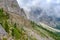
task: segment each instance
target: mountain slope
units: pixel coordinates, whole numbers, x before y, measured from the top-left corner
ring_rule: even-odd
[[[35,27],[33,28],[33,24],[28,20],[23,18],[24,18],[16,14],[12,14],[12,13],[6,14],[6,12],[3,12],[1,13],[0,18],[1,18],[0,22],[2,26],[8,34],[6,35],[6,37],[2,37],[3,39],[6,38],[8,40],[10,39],[12,40],[12,39],[15,40],[15,39],[18,40],[18,39],[21,39],[21,40],[40,40],[40,39],[43,40],[43,39],[48,40],[49,39],[49,40],[53,40],[53,39],[50,39],[50,37],[48,36],[49,38],[48,38],[45,36],[45,37],[41,36],[41,33],[39,37],[39,34],[37,33],[37,31],[34,31],[35,29],[34,29]],[[8,15],[10,15],[8,16]],[[5,18],[3,19],[3,18]],[[24,35],[26,35],[24,36]],[[21,35],[20,34],[21,34]],[[20,36],[19,35],[20,35]],[[23,36],[23,37],[22,36]],[[26,37],[25,37],[26,36]]]
[[[30,20],[32,20],[38,23],[41,22],[53,28],[60,30],[60,17],[55,17],[57,16],[53,13],[56,13],[53,7],[50,7],[45,9],[38,7],[32,7],[30,13],[29,11],[29,16],[28,16]],[[56,10],[58,10],[57,8]],[[54,14],[54,15],[53,16],[53,14]]]
[[[40,25],[38,25],[34,22],[30,20],[27,19],[26,14],[28,13],[25,14],[24,10],[19,7],[17,3],[17,1],[13,0],[2,0],[0,3],[0,5],[3,4],[0,10],[0,24],[5,31],[6,32],[7,32],[5,36],[3,33],[1,37],[0,35],[1,38],[0,39],[3,40],[59,40],[60,38],[60,34],[56,32],[53,32],[47,29],[46,29]],[[15,6],[15,4],[16,4],[16,5]]]

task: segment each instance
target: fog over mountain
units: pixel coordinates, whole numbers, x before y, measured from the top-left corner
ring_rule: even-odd
[[[60,17],[60,10],[59,12],[60,8],[59,9],[60,5],[60,0],[17,0],[20,6],[21,7],[25,9],[30,11],[31,7],[39,7],[45,10],[45,12],[46,10],[48,15],[53,15],[57,17]]]
[[[59,27],[60,23],[60,0],[17,0],[20,7],[24,9],[26,12],[27,10],[26,14],[28,19],[32,20],[36,22],[41,22],[46,24],[54,28],[60,29],[60,25]],[[27,14],[27,12],[28,12],[28,13]]]

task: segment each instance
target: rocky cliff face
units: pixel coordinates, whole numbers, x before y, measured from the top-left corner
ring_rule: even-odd
[[[26,16],[24,10],[20,8],[17,2],[17,0],[0,0],[0,8],[4,8],[6,11],[18,14],[18,15],[23,16],[26,18]]]

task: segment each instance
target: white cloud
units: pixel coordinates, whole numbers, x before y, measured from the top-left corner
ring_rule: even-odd
[[[28,8],[29,10],[30,7],[35,6],[35,7],[38,6],[42,8],[47,8],[51,5],[56,4],[60,4],[60,0],[17,0],[20,6],[21,7],[27,9]]]
[[[21,7],[27,10],[29,10],[30,11],[30,7],[32,7],[32,6],[38,6],[38,7],[41,7],[46,9],[50,7],[51,4],[52,5],[56,8],[56,10],[60,10],[59,8],[60,8],[60,0],[17,0],[20,6]],[[58,9],[54,6],[56,4],[57,7],[57,4],[59,4],[58,6],[59,6]],[[55,15],[60,16],[60,13],[57,14],[57,13],[54,13]],[[54,4],[54,5],[53,4]]]

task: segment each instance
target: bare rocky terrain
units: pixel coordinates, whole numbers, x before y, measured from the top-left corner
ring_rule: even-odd
[[[3,35],[1,34],[6,35],[7,34],[4,28],[0,25],[0,34]]]

